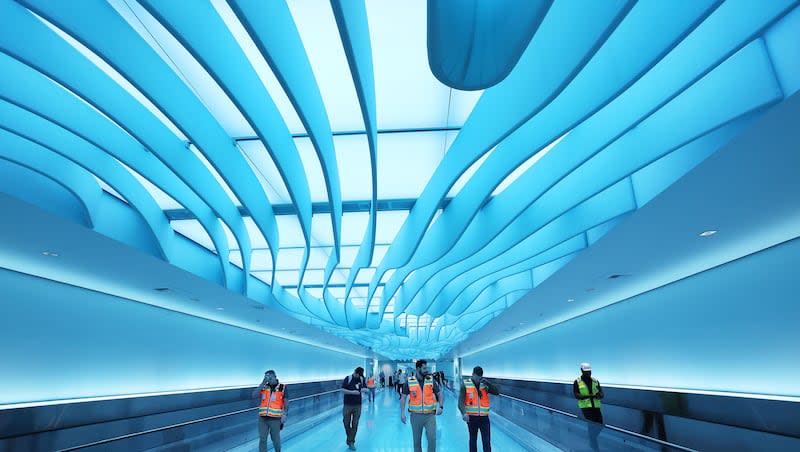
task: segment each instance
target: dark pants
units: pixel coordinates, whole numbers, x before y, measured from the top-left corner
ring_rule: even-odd
[[[581,408],[582,412],[586,420],[602,424],[603,420],[602,414],[600,408]]]
[[[361,412],[361,405],[346,405],[345,403],[343,410],[343,421],[347,437],[346,443],[350,445],[354,444]]]
[[[596,451],[599,450],[597,439],[602,428],[603,420],[602,414],[600,408],[582,408],[583,415],[589,422],[587,425],[587,433],[591,449]]]
[[[469,416],[468,426],[469,434],[469,452],[477,452],[477,440],[478,432],[480,431],[483,449],[483,452],[491,452],[490,431],[490,422],[488,416]]]
[[[264,416],[259,418],[259,452],[266,452],[268,448],[268,444],[267,435],[269,434],[273,443],[274,449],[277,452],[281,452],[281,446],[280,431],[281,423],[280,418],[268,417]]]

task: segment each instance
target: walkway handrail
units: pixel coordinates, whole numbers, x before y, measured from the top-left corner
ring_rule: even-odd
[[[610,429],[662,445],[688,452],[698,452],[697,450],[658,439],[608,424],[604,424],[604,426]],[[558,413],[572,418],[579,419],[577,415],[533,402],[526,400],[503,394],[500,394],[500,396],[520,402],[535,406],[545,410]]]
[[[58,452],[67,452],[100,445],[152,433],[204,422],[257,410],[259,407],[253,407],[193,420],[142,431],[105,439],[81,445],[58,450]],[[327,391],[290,399],[286,403],[329,394],[337,392],[341,392],[341,389]]]

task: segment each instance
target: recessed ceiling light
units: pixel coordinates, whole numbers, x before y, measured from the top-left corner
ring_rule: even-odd
[[[708,230],[699,234],[700,237],[709,237],[714,235],[719,231],[715,230]]]
[[[167,292],[171,289],[164,287],[159,287],[161,288],[156,288],[153,290],[160,292]]]
[[[217,307],[216,309],[219,311],[224,311],[224,307]]]
[[[59,254],[54,252],[48,251],[43,251],[42,254],[43,255],[50,257],[58,257],[59,255]]]
[[[567,298],[567,302],[573,302],[574,300],[573,298],[569,298],[568,300]]]

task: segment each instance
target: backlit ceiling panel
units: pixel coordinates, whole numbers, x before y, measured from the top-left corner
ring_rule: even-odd
[[[544,2],[518,21],[537,27],[513,68],[503,80],[484,91],[460,91],[441,84],[429,67],[427,31],[447,32],[428,26],[425,1],[207,0],[188,2],[129,0],[58,2],[47,0],[0,0],[0,158],[48,176],[80,199],[91,221],[97,195],[113,195],[141,214],[163,259],[192,270],[174,243],[181,235],[214,255],[214,281],[389,357],[439,356],[528,293],[613,227],[729,140],[766,109],[796,90],[796,40],[800,22],[795,0],[659,2]],[[445,47],[450,38],[437,41],[437,62],[451,64]],[[491,37],[484,26],[476,36],[502,43],[502,34]],[[481,75],[473,60],[470,77]]]

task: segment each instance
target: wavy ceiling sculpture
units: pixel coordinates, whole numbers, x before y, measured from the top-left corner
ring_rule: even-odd
[[[668,1],[540,2],[507,27],[523,50],[481,73],[503,36],[501,11],[482,16],[479,3],[464,20],[476,22],[474,34],[458,26],[441,31],[453,2],[436,2],[437,23],[426,23],[426,2],[205,0],[192,2],[129,0],[59,2],[48,0],[0,0],[0,159],[50,178],[81,201],[87,228],[95,225],[99,196],[114,195],[140,214],[148,232],[133,242],[150,244],[158,257],[389,357],[440,356],[535,288],[575,256],[729,140],[766,109],[797,89],[780,72],[793,64],[800,21],[796,0]],[[458,91],[439,82],[429,67],[426,31],[435,32],[435,64],[463,86],[491,85],[484,91]],[[201,268],[175,242],[185,240],[214,254],[214,265]],[[461,35],[482,42],[459,42]]]

